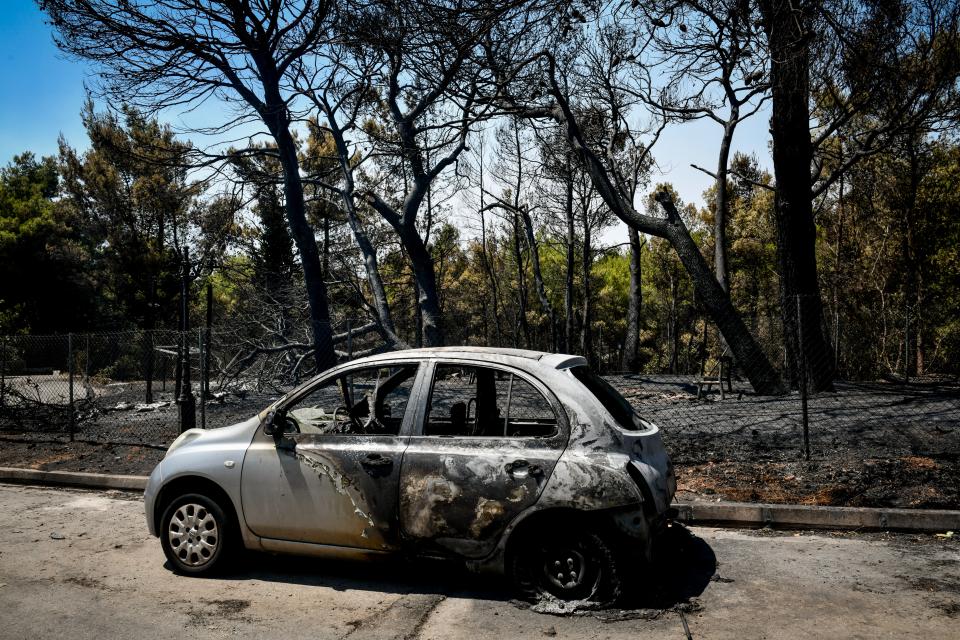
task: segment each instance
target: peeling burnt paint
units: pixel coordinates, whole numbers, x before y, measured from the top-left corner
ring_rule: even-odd
[[[475,516],[470,528],[471,533],[478,538],[482,537],[487,529],[503,515],[504,511],[504,506],[500,501],[492,500],[481,497],[478,501],[475,510]]]
[[[354,508],[354,514],[363,520],[371,527],[375,526],[373,519],[358,505],[357,501],[349,490],[353,484],[349,478],[320,461],[314,458],[304,454],[294,449],[290,454],[294,456],[297,460],[315,470],[319,476],[328,478],[331,482],[334,489],[337,493],[346,497],[350,502]],[[367,533],[365,528],[363,534]]]
[[[400,499],[400,508],[406,533],[417,537],[428,538],[449,533],[449,528],[442,511],[437,508],[441,503],[452,503],[461,493],[460,488],[452,482],[438,475],[428,475],[426,476],[405,478]]]

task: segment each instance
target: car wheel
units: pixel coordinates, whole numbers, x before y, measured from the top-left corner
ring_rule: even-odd
[[[214,500],[202,494],[186,494],[176,498],[167,506],[161,520],[162,526],[160,537],[164,553],[177,573],[192,575],[210,574],[222,569],[234,540],[233,528],[222,507]]]
[[[605,606],[614,604],[620,596],[622,579],[620,563],[612,545],[598,533],[581,529],[574,529],[560,534],[540,532],[525,536],[510,555],[508,570],[515,585],[526,598],[536,600],[554,598],[566,601],[586,601]]]

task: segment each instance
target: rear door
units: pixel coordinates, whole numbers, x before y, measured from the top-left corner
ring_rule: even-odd
[[[419,413],[403,459],[400,480],[400,521],[405,537],[423,546],[439,548],[469,557],[482,557],[491,551],[511,519],[536,502],[567,442],[568,426],[559,403],[540,382],[512,369],[441,360],[431,366],[428,399]]]

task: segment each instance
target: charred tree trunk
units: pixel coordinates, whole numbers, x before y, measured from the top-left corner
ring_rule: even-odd
[[[722,289],[682,220],[669,194],[661,191],[656,197],[667,213],[667,220],[639,213],[626,196],[619,191],[606,168],[596,154],[587,145],[565,94],[557,82],[555,60],[548,56],[550,64],[549,80],[551,84],[551,92],[557,103],[555,107],[546,110],[546,115],[564,126],[566,137],[572,149],[581,159],[594,187],[614,214],[626,223],[639,231],[664,238],[670,242],[691,278],[697,296],[720,330],[756,392],[762,394],[778,394],[784,392],[779,376],[733,306],[727,293]],[[536,111],[537,116],[544,111]]]
[[[802,332],[808,383],[816,390],[831,389],[835,366],[833,352],[825,333],[815,250],[816,233],[813,214],[810,172],[813,150],[810,134],[809,21],[802,8],[796,10],[791,0],[761,0],[760,4],[771,55],[771,90],[772,104],[771,127],[774,172],[776,180],[775,214],[781,305],[788,362],[794,371],[800,360],[798,334]]]
[[[523,259],[521,244],[521,235],[519,217],[519,213],[513,212],[513,242],[514,256],[516,263],[518,283],[518,323],[524,339],[524,345],[527,349],[531,347],[531,338],[526,306],[527,300],[527,292],[525,270]]]
[[[482,265],[488,279],[491,295],[493,322],[496,338],[496,346],[502,346],[502,331],[499,313],[499,294],[496,276],[491,264],[487,247],[487,239],[485,219],[484,185],[483,180],[484,176],[483,157],[483,137],[480,136],[479,151],[480,168],[479,172],[480,186],[480,208],[479,212],[481,224],[481,253]]]
[[[760,347],[750,333],[726,292],[720,287],[703,256],[682,220],[669,194],[660,191],[656,197],[667,213],[667,225],[662,231],[664,236],[671,244],[692,281],[695,295],[711,318],[715,322],[737,361],[743,369],[755,391],[762,394],[778,394],[784,392],[779,377]]]
[[[565,312],[564,343],[564,350],[573,351],[573,337],[575,329],[574,322],[574,257],[576,236],[575,232],[573,208],[573,182],[568,157],[567,168],[565,202],[566,234],[565,276],[564,302]]]
[[[306,219],[304,197],[296,144],[289,130],[289,123],[283,103],[278,92],[264,117],[276,142],[284,177],[285,208],[292,237],[299,252],[310,311],[312,340],[314,345],[314,358],[317,371],[323,371],[335,365],[336,361],[330,319],[326,286],[323,275],[323,268],[313,230]]]
[[[734,102],[731,106],[731,112],[728,120],[725,124],[720,148],[716,178],[716,200],[714,230],[714,267],[715,275],[719,285],[725,292],[729,292],[727,258],[727,243],[726,234],[727,220],[729,216],[729,198],[727,181],[730,149],[739,114],[739,106]]]
[[[596,365],[593,347],[592,332],[591,279],[590,275],[592,262],[591,231],[589,217],[584,206],[583,217],[583,238],[582,257],[583,286],[582,319],[580,345],[582,354],[586,357],[591,366]]]
[[[373,305],[383,334],[386,340],[396,348],[404,348],[408,346],[397,333],[379,268],[377,253],[364,228],[357,211],[355,196],[355,185],[350,150],[343,135],[343,131],[337,123],[335,117],[335,113],[325,98],[318,102],[326,114],[330,124],[330,129],[336,148],[344,184],[341,196],[352,234],[362,256]],[[328,242],[328,221],[324,222],[325,247]]]
[[[437,289],[433,258],[418,231],[411,225],[403,224],[397,228],[400,238],[407,250],[417,289],[416,295],[420,321],[422,325],[421,333],[424,347],[443,346],[443,335],[441,325],[441,313]]]
[[[914,376],[922,376],[924,372],[923,311],[922,279],[920,269],[921,260],[919,254],[921,246],[917,241],[917,209],[916,204],[921,178],[920,161],[917,140],[911,135],[907,141],[907,155],[909,166],[909,185],[904,210],[904,253],[906,265],[905,297],[905,313],[909,315],[908,327],[914,327],[912,342],[913,354],[905,353],[905,376],[911,376],[910,365],[912,360]],[[905,352],[911,344],[911,337],[909,331],[905,337]],[[913,310],[909,309],[913,302]]]
[[[638,231],[632,227],[628,227],[628,231],[630,250],[630,260],[629,264],[630,278],[626,324],[626,330],[621,367],[625,371],[635,373],[639,371],[640,317],[642,306],[642,270],[641,272],[642,246]]]
[[[558,350],[558,343],[556,315],[546,291],[541,268],[538,244],[534,232],[533,222],[529,212],[525,207],[519,207],[519,213],[523,222],[526,234],[526,240],[530,251],[532,268],[537,296],[541,307],[548,320],[550,326],[551,350],[555,352]]]
[[[487,243],[485,221],[481,207],[481,221],[482,229],[481,242],[482,264],[487,276],[490,288],[492,305],[493,325],[495,330],[496,342],[497,346],[502,346],[502,331],[499,307],[499,294],[497,281],[495,273],[492,267],[487,249]]]

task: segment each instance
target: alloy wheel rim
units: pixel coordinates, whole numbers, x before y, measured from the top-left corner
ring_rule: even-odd
[[[210,562],[219,546],[220,542],[218,523],[211,512],[203,505],[188,503],[177,508],[171,517],[167,528],[169,544],[174,554],[182,564],[192,567],[202,566]]]

